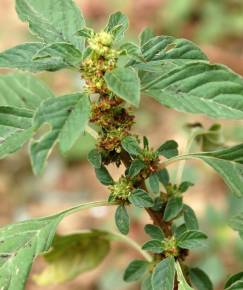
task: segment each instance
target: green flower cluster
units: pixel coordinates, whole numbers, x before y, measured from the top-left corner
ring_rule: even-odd
[[[113,42],[113,36],[106,32],[102,31],[102,32],[94,34],[88,41],[90,52],[89,54],[83,62],[81,66],[81,71],[82,77],[86,82],[87,87],[90,91],[94,93],[98,93],[101,95],[109,93],[105,81],[103,77],[107,71],[112,71],[116,66],[117,61],[120,54],[120,51],[112,48]]]
[[[122,176],[119,180],[119,181],[114,183],[114,184],[109,187],[111,195],[110,193],[110,196],[109,201],[116,201],[118,200],[127,201],[133,190],[133,185],[130,179],[126,177]]]

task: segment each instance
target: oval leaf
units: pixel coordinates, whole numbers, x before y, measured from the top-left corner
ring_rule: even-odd
[[[136,71],[130,68],[124,68],[120,67],[115,69],[110,72],[106,72],[105,77],[104,76],[108,88],[118,96],[136,107],[138,107],[140,102],[140,81],[138,77],[138,75]]]

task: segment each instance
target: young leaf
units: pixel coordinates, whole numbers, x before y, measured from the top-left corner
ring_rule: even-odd
[[[222,149],[225,142],[223,132],[222,126],[219,124],[214,124],[207,130],[209,131],[204,132],[200,135],[197,136],[197,140],[201,145],[202,151],[213,151],[217,150]]]
[[[33,60],[45,63],[45,62],[49,63],[50,62],[54,64],[56,64],[57,69],[72,67],[77,69],[78,71],[80,68],[80,64],[83,56],[81,52],[81,51],[76,48],[71,44],[63,42],[58,42],[46,46],[38,51],[33,57]]]
[[[54,97],[53,93],[49,89],[45,84],[36,78],[29,74],[17,73],[10,73],[12,74],[0,75],[0,106],[9,106],[13,107],[26,109],[34,111],[37,109],[41,102],[47,99]]]
[[[34,280],[40,285],[54,285],[68,281],[73,279],[80,274],[91,270],[97,267],[109,253],[110,247],[110,241],[105,237],[105,233],[101,231],[92,231],[81,233],[68,235],[66,236],[56,236],[52,245],[51,250],[44,257],[48,264],[41,274],[35,275]]]
[[[202,290],[213,290],[213,285],[208,276],[205,272],[198,268],[191,268],[193,269],[189,269],[189,274],[192,281],[192,284],[196,286],[197,289]]]
[[[68,42],[74,45],[77,49],[82,50],[84,47],[84,41],[80,37],[76,35],[76,32],[85,26],[84,19],[80,10],[72,0],[63,0],[53,1],[45,0],[41,1],[31,0],[16,0],[16,10],[18,14],[20,19],[25,22],[28,22],[30,30],[36,35],[48,43],[59,42]]]
[[[190,187],[194,185],[193,183],[186,181],[185,181],[180,184],[178,189],[180,193],[182,193],[186,192],[189,188]]]
[[[160,182],[165,186],[167,186],[170,180],[169,175],[169,174],[166,168],[163,169],[157,172],[157,176],[158,176]]]
[[[170,198],[167,204],[164,212],[164,216],[163,217],[165,221],[169,221],[177,217],[181,212],[183,208],[183,202],[181,197],[173,197],[171,198]]]
[[[220,65],[213,65],[206,63],[193,63],[175,69],[161,75],[157,78],[148,83],[143,87],[143,91],[148,95],[153,97],[162,104],[180,111],[200,114],[204,114],[210,117],[216,118],[237,119],[243,119],[243,79],[225,67]]]
[[[147,261],[141,260],[135,260],[130,263],[125,271],[123,278],[125,282],[131,282],[136,281],[142,278],[145,273],[148,269],[149,264]]]
[[[88,160],[91,164],[92,166],[96,168],[100,168],[102,164],[102,157],[100,151],[96,149],[92,149],[88,154]]]
[[[140,46],[142,47],[144,45],[150,40],[155,37],[155,36],[153,32],[150,28],[146,27],[141,33],[139,37],[140,41]]]
[[[144,229],[147,234],[153,239],[158,240],[162,240],[160,241],[164,240],[165,236],[162,230],[158,226],[150,224],[147,224]]]
[[[143,145],[144,149],[149,149],[149,141],[147,137],[145,136],[143,136]]]
[[[88,38],[89,38],[93,37],[95,33],[93,29],[86,27],[84,27],[78,31],[77,32],[76,34],[83,37]]]
[[[131,155],[136,156],[140,155],[142,151],[136,139],[137,138],[135,138],[131,136],[128,136],[124,138],[121,143],[124,150],[130,154]]]
[[[177,243],[178,247],[185,249],[191,249],[204,246],[205,245],[205,241],[207,238],[207,236],[203,233],[199,231],[195,230],[191,230],[184,232],[180,235],[177,238]]]
[[[120,67],[115,69],[110,72],[106,72],[105,77],[104,77],[107,85],[109,89],[121,98],[123,99],[132,105],[133,105],[138,108],[140,101],[140,81],[137,73],[134,69],[130,68],[126,68]]]
[[[108,23],[105,28],[105,31],[112,34],[113,35],[115,39],[119,40],[123,38],[124,36],[125,31],[128,29],[128,17],[120,12],[116,12],[109,17]]]
[[[178,155],[178,144],[174,140],[171,140],[167,141],[163,144],[157,149],[158,154],[163,156],[169,159],[170,158],[174,157]]]
[[[118,229],[123,235],[127,235],[129,232],[129,226],[130,222],[129,220],[129,216],[125,207],[126,206],[120,205],[117,209],[115,215],[115,219],[116,225]]]
[[[111,176],[106,168],[107,167],[102,166],[99,168],[95,168],[95,171],[97,179],[103,184],[106,185],[112,185],[114,182]]]
[[[35,115],[34,124],[36,129],[40,128],[44,123],[48,123],[52,126],[52,130],[37,141],[33,141],[31,147],[31,154],[33,170],[36,174],[40,174],[43,171],[46,160],[48,156],[55,144],[55,143],[59,141],[61,151],[66,152],[72,147],[79,137],[84,131],[89,119],[90,111],[90,104],[89,99],[86,95],[79,93],[67,95],[50,99],[42,103]]]
[[[138,175],[141,171],[142,170],[145,168],[145,164],[142,160],[136,159],[134,160],[133,160],[128,170],[128,176],[130,176],[132,178]]]
[[[152,275],[152,284],[153,290],[173,290],[174,288],[175,268],[175,262],[173,257],[168,257],[160,262],[155,268]]]
[[[4,51],[0,53],[0,68],[16,68],[21,70],[33,72],[44,71],[55,71],[63,68],[63,62],[58,62],[54,59],[47,58],[45,61],[41,60],[33,60],[33,56],[46,46],[42,43],[34,42],[36,43],[28,43],[22,44]]]
[[[195,213],[192,208],[187,205],[184,204],[183,209],[183,213],[186,226],[187,229],[190,230],[198,230],[199,228],[198,222]]]
[[[184,276],[180,265],[178,261],[177,261],[175,265],[177,274],[177,278],[179,283],[179,287],[178,290],[193,290],[188,284],[186,281]]]
[[[154,239],[156,240],[151,240],[145,243],[142,248],[144,250],[149,251],[153,253],[157,253],[158,254],[163,253],[164,249],[164,247],[162,243],[162,241],[158,240]]]
[[[0,157],[1,159],[10,154],[15,152],[23,146],[31,137],[33,132],[32,127],[32,119],[33,115],[32,111],[24,109],[20,109],[13,107],[4,107],[0,106]]]
[[[239,272],[239,273],[232,275],[227,281],[224,287],[224,289],[228,289],[229,288],[234,284],[237,282],[242,280],[243,282],[243,272]]]
[[[129,199],[130,202],[135,206],[143,208],[147,208],[152,207],[154,203],[152,199],[148,194],[147,192],[141,189],[136,189],[136,190],[132,192],[128,199]]]
[[[159,179],[157,173],[154,173],[150,175],[148,181],[149,179],[149,184],[151,189],[153,193],[159,193],[160,191],[160,186]]]

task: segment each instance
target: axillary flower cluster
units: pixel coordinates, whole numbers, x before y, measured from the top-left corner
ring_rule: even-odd
[[[88,41],[88,54],[81,67],[81,73],[82,77],[85,81],[87,90],[94,95],[98,95],[97,100],[92,103],[92,113],[90,121],[100,128],[99,141],[98,139],[97,146],[102,154],[104,164],[108,164],[115,161],[119,165],[119,154],[121,151],[121,140],[128,135],[134,122],[134,117],[131,113],[131,109],[127,108],[124,101],[109,90],[104,79],[104,76],[107,71],[111,71],[116,68],[119,55],[123,53],[122,51],[113,48],[113,35],[103,31],[99,33],[94,33]]]

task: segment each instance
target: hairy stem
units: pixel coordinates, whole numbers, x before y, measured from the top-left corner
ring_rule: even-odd
[[[64,214],[66,216],[68,216],[77,212],[84,209],[88,209],[96,207],[110,206],[114,205],[118,205],[118,203],[116,202],[111,202],[113,203],[106,201],[108,200],[105,200],[101,201],[97,201],[85,203],[78,205],[72,208],[68,209],[61,213]]]
[[[88,125],[85,127],[85,131],[96,140],[97,140],[99,136],[97,132],[92,128]]]
[[[196,137],[197,135],[198,137],[199,132],[200,131],[196,130],[191,133],[187,142],[185,150],[183,154],[183,155],[187,155],[189,153],[192,146]],[[181,183],[185,166],[186,162],[184,159],[178,166],[178,169],[176,179],[176,183],[179,185]],[[201,129],[200,130],[201,132]]]
[[[128,236],[121,234],[117,232],[111,232],[112,234],[113,235],[117,237],[125,242],[133,248],[143,256],[148,262],[152,262],[153,260],[153,259],[147,252],[143,250],[139,244],[134,240],[132,239]]]

